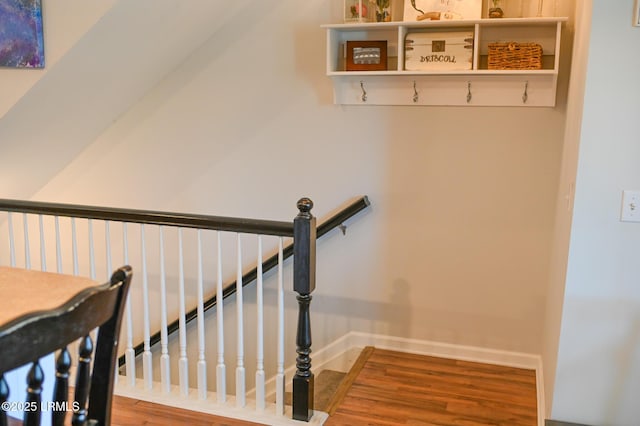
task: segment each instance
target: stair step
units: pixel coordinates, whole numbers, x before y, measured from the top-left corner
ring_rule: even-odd
[[[314,410],[325,412],[331,415],[342,401],[366,362],[373,352],[374,347],[365,347],[362,351],[350,370],[346,373],[328,369],[319,372],[314,381]],[[292,392],[285,392],[285,404],[291,405],[292,396]]]
[[[335,394],[327,408],[326,412],[330,415],[334,414],[338,407],[346,396],[347,393],[362,370],[365,364],[373,353],[375,347],[367,346],[362,351],[357,359],[336,390]]]
[[[333,398],[336,394],[347,373],[331,370],[323,370],[314,378],[314,410],[326,412],[331,404]],[[290,405],[292,400],[292,392],[285,392],[285,404]]]

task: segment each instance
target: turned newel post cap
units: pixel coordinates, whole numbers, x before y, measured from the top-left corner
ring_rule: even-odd
[[[312,200],[308,198],[305,197],[298,200],[297,205],[298,210],[299,208],[299,215],[306,216],[311,216],[310,212],[314,205]]]

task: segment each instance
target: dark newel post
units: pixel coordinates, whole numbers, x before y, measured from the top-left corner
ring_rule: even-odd
[[[294,221],[294,291],[298,293],[297,299],[299,304],[299,311],[296,342],[297,348],[296,373],[293,379],[293,420],[309,421],[313,415],[314,403],[314,376],[311,370],[311,346],[312,342],[311,333],[310,310],[311,294],[315,288],[316,230],[316,220],[310,212],[314,203],[308,198],[303,198],[298,201],[297,205],[299,212]]]

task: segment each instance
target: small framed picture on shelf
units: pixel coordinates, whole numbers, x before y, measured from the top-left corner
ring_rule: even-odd
[[[377,41],[365,40],[367,41],[346,41],[346,71],[374,71],[387,70],[387,40]]]

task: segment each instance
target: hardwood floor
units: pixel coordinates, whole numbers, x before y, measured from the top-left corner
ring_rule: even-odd
[[[559,421],[547,420],[545,422],[545,426],[589,426],[584,424],[571,423]]]
[[[112,407],[112,413],[111,426],[181,426],[185,425],[192,426],[266,426],[260,424],[201,413],[133,399],[119,396],[114,396]],[[9,417],[7,426],[22,426],[22,421]],[[70,414],[67,415],[66,423],[70,425]]]
[[[327,410],[331,416],[325,423],[326,426],[416,426],[420,425],[437,426],[537,426],[537,399],[535,371],[403,353],[366,347],[352,369],[336,392],[336,398]],[[112,426],[261,426],[255,423],[220,417],[151,403],[123,397],[115,396],[112,411]]]
[[[372,348],[368,357],[362,364],[362,369],[325,425],[330,426],[427,425],[450,426],[537,426],[537,404],[535,371],[402,353]]]
[[[194,426],[261,426],[260,424],[239,420],[215,416],[208,414],[191,411],[118,396],[114,396],[112,411],[112,426],[179,426],[183,425]]]

